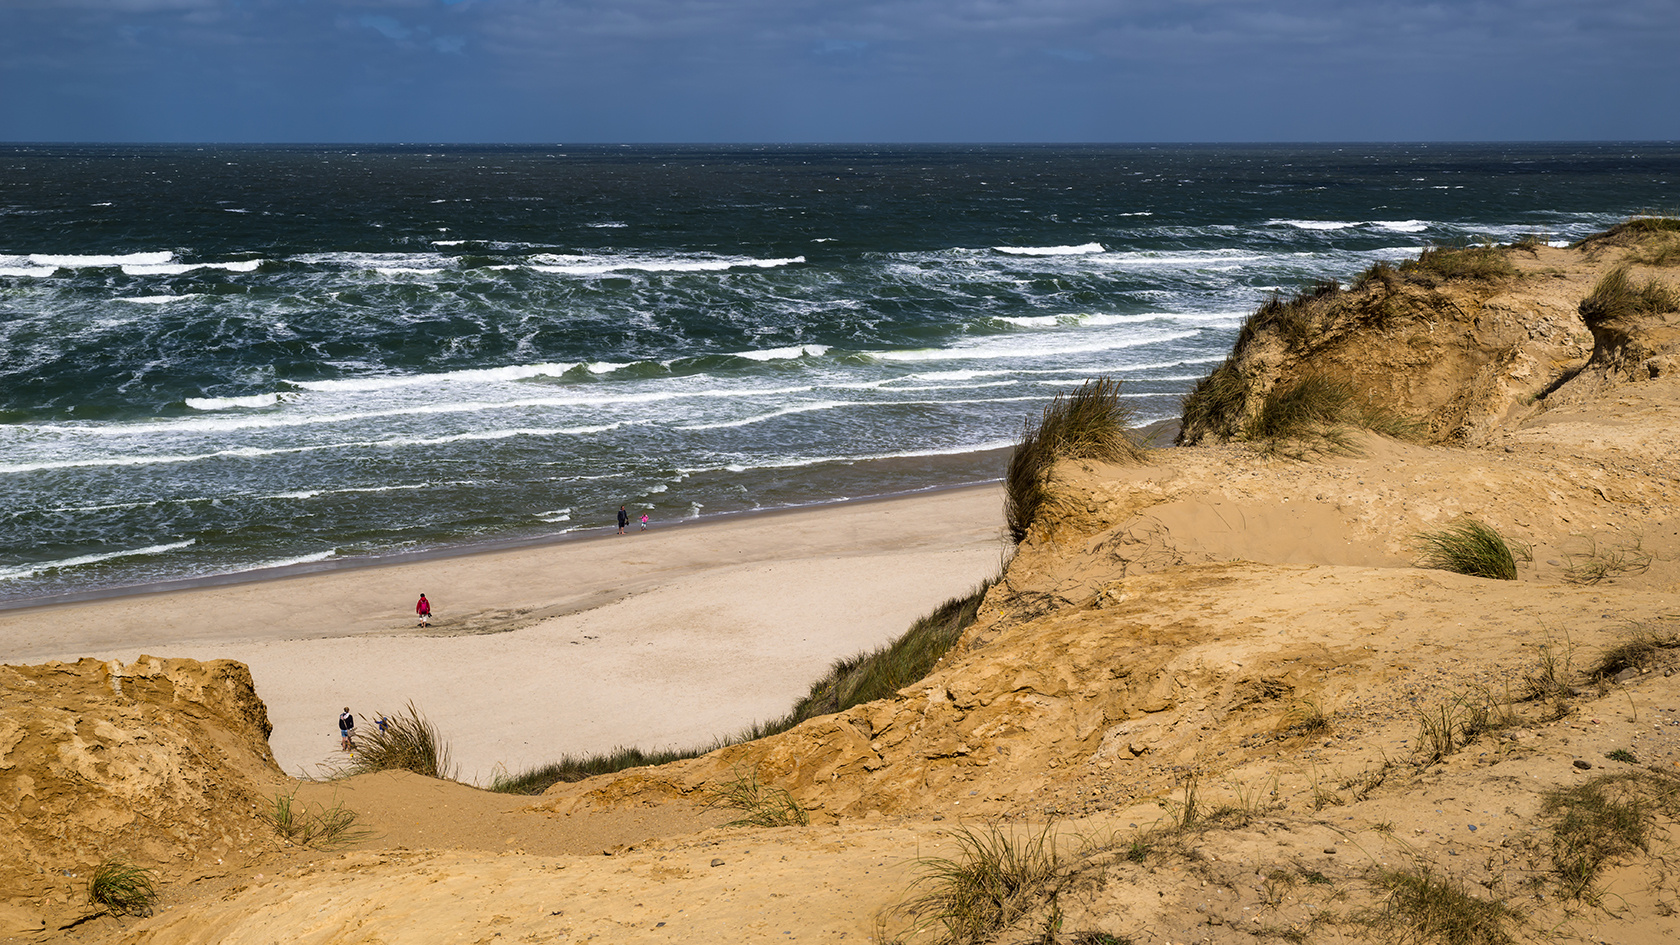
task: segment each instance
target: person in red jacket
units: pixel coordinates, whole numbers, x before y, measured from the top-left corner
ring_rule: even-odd
[[[420,596],[416,606],[416,612],[419,618],[419,627],[425,627],[429,625],[431,614],[431,606],[425,594],[423,592]]]

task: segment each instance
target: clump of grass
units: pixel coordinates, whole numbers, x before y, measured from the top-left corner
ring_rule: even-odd
[[[1059,395],[1044,411],[1036,423],[1027,419],[1022,438],[1012,454],[1005,475],[1005,521],[1013,542],[1024,540],[1030,527],[1050,497],[1048,481],[1052,467],[1060,460],[1089,459],[1111,462],[1143,462],[1147,453],[1130,432],[1133,419],[1132,408],[1120,400],[1120,381],[1101,376],[1087,382],[1070,395]]]
[[[1290,297],[1275,293],[1248,318],[1240,330],[1235,349],[1242,350],[1260,331],[1270,331],[1292,349],[1305,349],[1318,335],[1318,323],[1314,315],[1317,301],[1333,298],[1341,292],[1341,286],[1335,279],[1318,281]]]
[[[1403,262],[1398,269],[1403,275],[1440,278],[1446,280],[1469,279],[1495,281],[1516,275],[1517,270],[1499,247],[1490,244],[1472,246],[1433,246],[1424,248],[1417,259]]]
[[[1388,940],[1399,943],[1438,943],[1442,945],[1509,945],[1514,941],[1507,927],[1520,921],[1520,913],[1502,903],[1482,899],[1469,893],[1461,882],[1435,874],[1426,867],[1414,870],[1382,870],[1374,878],[1374,884],[1388,895],[1371,923],[1387,930],[1395,937]]]
[[[943,930],[941,941],[950,945],[975,945],[992,940],[993,936],[1047,901],[1054,903],[1060,872],[1054,824],[1021,835],[1005,831],[994,825],[978,829],[964,828],[950,834],[960,848],[955,858],[927,858],[920,861],[922,873],[914,885],[924,891],[898,908],[914,918],[917,930],[937,927]]]
[[[1227,440],[1237,434],[1249,394],[1249,385],[1231,360],[1227,360],[1206,377],[1197,382],[1191,392],[1184,397],[1181,408],[1181,428],[1177,443],[1184,445],[1205,433]]]
[[[755,769],[745,773],[732,768],[732,779],[708,787],[703,793],[708,810],[719,808],[740,811],[744,815],[726,825],[731,826],[780,826],[805,825],[809,822],[807,813],[787,791],[781,788],[762,784]]]
[[[1560,644],[1548,637],[1547,642],[1538,646],[1536,667],[1523,676],[1523,698],[1528,701],[1551,701],[1554,706],[1554,717],[1562,717],[1569,712],[1569,700],[1574,694],[1574,681],[1575,671],[1573,661],[1575,646],[1566,636]]]
[[[1264,399],[1259,410],[1241,431],[1240,438],[1256,443],[1263,451],[1273,453],[1302,453],[1313,452],[1350,453],[1356,451],[1348,432],[1349,428],[1360,428],[1397,439],[1417,439],[1421,434],[1422,426],[1386,408],[1361,400],[1348,384],[1316,374],[1310,374],[1293,384],[1275,386]]]
[[[1310,737],[1325,734],[1333,728],[1332,718],[1315,700],[1305,699],[1296,703],[1285,712],[1282,719],[1283,730],[1288,734],[1306,736]]]
[[[385,728],[375,728],[364,736],[358,736],[360,743],[343,767],[345,773],[352,775],[391,770],[403,770],[427,777],[452,780],[455,773],[447,743],[433,724],[424,718],[410,701],[404,711],[388,717]]]
[[[1516,557],[1506,539],[1493,528],[1473,519],[1467,518],[1442,529],[1417,535],[1416,540],[1421,547],[1420,566],[1447,570],[1466,575],[1499,580],[1516,580]]]
[[[1628,764],[1637,764],[1637,758],[1630,750],[1619,748],[1606,753],[1606,759]]]
[[[1420,711],[1417,751],[1424,763],[1432,764],[1466,747],[1481,735],[1497,729],[1508,728],[1519,723],[1518,717],[1484,690],[1476,693],[1459,694],[1433,707]]]
[[[1611,861],[1637,851],[1646,851],[1659,814],[1673,816],[1680,807],[1680,780],[1649,772],[1605,774],[1581,785],[1556,789],[1543,795],[1542,814],[1548,819],[1553,837],[1552,860],[1561,894],[1572,899],[1591,898],[1597,878]]]
[[[1546,247],[1548,243],[1543,235],[1536,233],[1530,233],[1522,236],[1510,244],[1511,248],[1536,254],[1540,248]]]
[[[151,870],[120,859],[106,859],[97,866],[90,877],[87,886],[88,902],[113,915],[147,916],[151,913],[159,897],[153,879]]]
[[[1680,310],[1680,293],[1655,278],[1648,280],[1642,285],[1635,285],[1626,265],[1613,268],[1601,278],[1592,291],[1578,306],[1580,314],[1589,325],[1622,318]]]
[[[281,837],[299,846],[330,849],[361,841],[370,835],[371,831],[356,826],[357,814],[339,803],[330,808],[320,805],[311,806],[297,801],[294,791],[290,793],[277,793],[273,798],[270,810],[262,815]]]
[[[1605,649],[1598,660],[1586,673],[1593,679],[1606,679],[1628,669],[1643,670],[1649,669],[1663,652],[1680,646],[1680,636],[1672,631],[1660,631],[1644,626],[1635,626],[1629,630],[1621,641]]]
[[[513,775],[499,774],[488,789],[502,793],[540,794],[556,783],[578,781],[631,768],[660,765],[699,756],[724,747],[778,734],[808,719],[841,712],[864,703],[890,696],[925,677],[975,620],[986,592],[997,582],[993,579],[985,581],[966,597],[952,598],[912,624],[903,635],[876,651],[837,661],[786,717],[755,724],[732,738],[723,738],[703,747],[652,751],[623,747],[606,754],[572,756]]]

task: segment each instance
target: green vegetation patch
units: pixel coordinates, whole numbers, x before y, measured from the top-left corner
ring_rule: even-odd
[[[1147,451],[1130,432],[1135,420],[1132,408],[1120,399],[1121,382],[1104,376],[1086,382],[1073,394],[1057,396],[1037,420],[1027,419],[1021,441],[1012,454],[1005,474],[1005,519],[1011,538],[1016,544],[1025,539],[1029,528],[1050,497],[1048,481],[1052,468],[1058,461],[1084,459],[1118,463],[1138,463],[1146,460]]]
[[[1516,557],[1509,543],[1493,528],[1473,519],[1467,518],[1442,529],[1416,535],[1416,541],[1421,548],[1419,566],[1441,569],[1476,577],[1505,580],[1516,580]]]
[[[1635,284],[1626,265],[1614,268],[1602,277],[1591,292],[1579,305],[1579,313],[1590,324],[1618,319],[1680,310],[1680,293],[1653,277],[1640,286]]]
[[[342,769],[347,776],[391,770],[404,770],[427,777],[449,779],[454,778],[455,768],[451,763],[449,747],[434,725],[421,716],[411,701],[404,711],[385,719],[385,724],[357,737],[358,746]]]
[[[761,784],[756,768],[749,772],[733,771],[733,777],[728,781],[709,786],[704,793],[707,809],[723,808],[740,812],[744,815],[726,826],[782,826],[805,825],[809,822],[807,813],[785,789]]]
[[[1403,262],[1398,268],[1400,273],[1408,277],[1422,277],[1426,279],[1497,281],[1517,275],[1517,270],[1507,257],[1506,252],[1496,245],[1486,244],[1473,246],[1427,246],[1416,259]]]
[[[87,896],[89,903],[113,915],[145,916],[151,913],[159,897],[152,875],[152,871],[123,860],[107,859],[97,866],[88,881]]]

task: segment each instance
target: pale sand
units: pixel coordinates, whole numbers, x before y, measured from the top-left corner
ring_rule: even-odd
[[[654,526],[647,532],[469,555],[0,613],[0,663],[30,663],[86,657],[131,660],[140,655],[239,660],[249,665],[275,728],[270,743],[283,769],[314,773],[337,754],[336,714],[348,704],[367,727],[375,711],[396,712],[410,701],[446,735],[464,780],[486,783],[499,764],[513,773],[570,754],[601,752],[621,745],[653,748],[698,746],[786,712],[835,659],[882,645],[931,608],[998,573],[1006,550],[1001,531],[1001,488],[984,486],[699,523]],[[423,591],[436,609],[432,630],[416,633],[413,605]]]

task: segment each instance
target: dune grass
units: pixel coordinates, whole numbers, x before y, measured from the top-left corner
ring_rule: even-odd
[[[1397,269],[1405,276],[1433,277],[1447,280],[1468,279],[1495,281],[1517,275],[1517,271],[1501,248],[1492,244],[1469,246],[1427,246],[1416,259],[1403,262]]]
[[[1186,432],[1195,435],[1204,432],[1224,440],[1236,436],[1251,388],[1232,360],[1228,359],[1207,376],[1201,379],[1183,399],[1181,409],[1181,431],[1178,441],[1181,446],[1186,442]]]
[[[809,823],[807,813],[785,789],[762,784],[756,768],[744,773],[737,769],[732,770],[733,776],[730,780],[709,786],[704,795],[708,809],[722,808],[741,812],[744,816],[729,822],[726,826],[801,826]]]
[[[1517,576],[1515,556],[1508,542],[1494,529],[1476,520],[1467,518],[1441,529],[1416,535],[1416,540],[1421,549],[1420,566],[1452,571],[1461,574],[1492,579],[1515,580]]]
[[[87,896],[89,903],[113,915],[145,916],[151,913],[159,897],[150,870],[120,859],[106,859],[97,866],[88,881]]]
[[[961,828],[949,834],[959,847],[952,858],[932,857],[919,860],[921,872],[913,887],[924,890],[899,906],[897,911],[914,918],[913,929],[942,929],[941,941],[950,945],[971,945],[992,941],[995,934],[1054,898],[1061,872],[1054,823],[1039,830],[1013,833],[994,825],[977,828]]]
[[[1366,429],[1392,438],[1413,440],[1421,436],[1422,426],[1390,410],[1360,399],[1349,384],[1312,373],[1292,385],[1274,387],[1267,395],[1253,418],[1241,430],[1239,438],[1254,443],[1267,453],[1310,452],[1350,453],[1356,450],[1347,432],[1352,428]]]
[[[1627,266],[1618,266],[1604,275],[1595,286],[1593,290],[1579,305],[1579,313],[1589,324],[1622,318],[1680,310],[1680,292],[1653,277],[1642,285],[1635,285]]]
[[[387,718],[385,728],[374,727],[366,734],[357,736],[358,746],[343,766],[343,772],[349,776],[390,770],[403,770],[431,778],[452,779],[455,774],[447,744],[434,725],[421,715],[411,701],[403,711]]]
[[[289,793],[275,793],[270,810],[263,814],[263,819],[273,826],[280,837],[301,847],[332,849],[361,841],[369,837],[372,832],[357,826],[357,813],[339,802],[330,808],[320,805],[311,806],[296,800],[295,791]]]
[[[1015,544],[1025,539],[1030,526],[1049,499],[1048,477],[1056,462],[1069,459],[1089,459],[1119,463],[1144,461],[1147,451],[1131,434],[1134,416],[1132,409],[1120,399],[1121,381],[1102,376],[1087,382],[1072,394],[1058,395],[1037,420],[1027,419],[1022,438],[1012,454],[1005,475],[1005,518],[1008,531]]]
[[[1427,868],[1381,870],[1373,878],[1373,883],[1387,895],[1380,911],[1369,919],[1372,925],[1385,929],[1392,937],[1386,941],[1404,943],[1437,943],[1441,945],[1507,945],[1514,942],[1508,927],[1521,921],[1521,914],[1504,903],[1482,899],[1468,892],[1463,883],[1435,874]]]
[[[1552,832],[1552,860],[1560,893],[1572,899],[1593,899],[1596,881],[1608,864],[1635,852],[1647,851],[1650,837],[1657,828],[1661,817],[1673,818],[1680,810],[1680,779],[1654,772],[1636,771],[1602,775],[1583,784],[1555,789],[1543,795],[1542,813]]]
[[[984,581],[968,595],[948,600],[912,624],[903,635],[877,650],[836,661],[786,716],[753,725],[745,731],[703,747],[646,752],[640,749],[622,747],[605,754],[572,756],[513,775],[497,776],[489,787],[493,791],[518,794],[539,794],[555,783],[575,781],[637,767],[652,766],[697,757],[720,748],[778,734],[812,718],[841,712],[854,706],[887,697],[925,677],[975,620],[984,596],[997,579]]]

